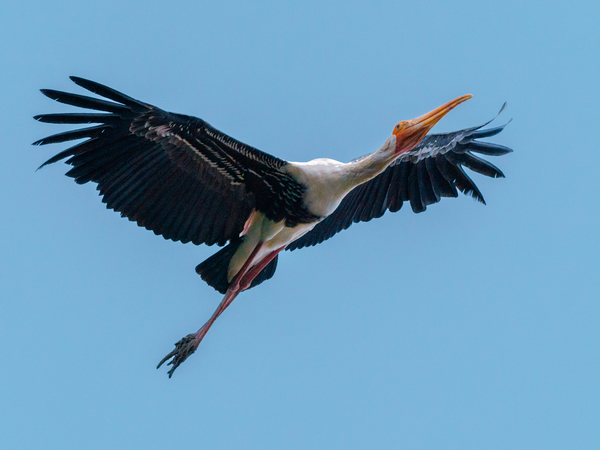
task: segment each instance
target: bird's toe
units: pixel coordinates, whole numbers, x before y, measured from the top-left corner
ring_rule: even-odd
[[[172,368],[168,371],[169,379],[171,377],[178,366],[186,360],[189,356],[195,352],[199,344],[196,334],[189,334],[175,344],[175,349],[163,358],[158,365],[157,369],[161,367],[165,362],[169,361],[166,365],[172,365]]]

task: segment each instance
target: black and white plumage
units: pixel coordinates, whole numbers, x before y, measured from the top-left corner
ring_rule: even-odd
[[[487,124],[451,133],[425,135],[442,116],[471,96],[460,97],[413,121],[401,122],[379,150],[349,163],[320,159],[304,163],[287,162],[233,139],[198,118],[167,112],[92,81],[71,77],[76,84],[108,100],[51,90],[41,90],[45,95],[59,102],[101,112],[38,115],[34,118],[43,122],[65,124],[99,124],[50,136],[33,143],[39,145],[86,139],[52,157],[40,167],[65,159],[72,168],[66,173],[80,184],[94,181],[106,206],[164,238],[187,243],[226,246],[198,266],[196,270],[207,283],[226,296],[208,322],[197,332],[184,337],[159,365],[170,359],[170,375],[195,350],[214,321],[242,290],[251,288],[272,277],[275,271],[279,252],[284,249],[293,250],[318,244],[355,223],[379,217],[387,211],[396,212],[408,201],[414,212],[421,212],[444,197],[456,197],[460,191],[484,203],[481,192],[463,170],[463,166],[489,177],[504,177],[500,170],[474,153],[492,156],[505,155],[511,149],[477,140],[498,134],[505,126],[483,129]]]

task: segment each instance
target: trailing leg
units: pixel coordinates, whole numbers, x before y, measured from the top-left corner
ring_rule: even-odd
[[[231,303],[239,293],[239,290],[229,289],[225,296],[209,320],[195,333],[189,334],[175,344],[175,349],[163,358],[158,365],[157,369],[161,367],[166,361],[170,360],[167,365],[172,365],[172,368],[168,371],[169,379],[178,366],[186,360],[189,356],[195,352],[204,337],[216,319]]]
[[[233,301],[239,293],[251,287],[253,281],[273,260],[284,247],[278,249],[271,252],[253,266],[251,265],[254,258],[262,246],[262,243],[257,245],[239,273],[235,276],[227,290],[223,299],[209,320],[195,333],[187,335],[175,344],[175,349],[162,359],[156,368],[160,368],[165,362],[170,361],[166,364],[174,366],[168,372],[170,378],[177,367],[196,351],[200,343],[214,322],[219,316]]]

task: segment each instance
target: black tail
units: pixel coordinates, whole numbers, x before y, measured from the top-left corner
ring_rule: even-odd
[[[201,276],[204,281],[219,292],[225,294],[229,286],[227,277],[228,273],[229,263],[243,240],[243,238],[238,238],[205,260],[196,267],[196,272]],[[276,256],[254,279],[248,289],[252,288],[269,279],[274,275],[276,269],[278,256]]]

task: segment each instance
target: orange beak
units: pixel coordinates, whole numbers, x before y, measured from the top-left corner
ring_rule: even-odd
[[[406,153],[416,147],[419,143],[427,134],[439,120],[451,110],[473,96],[469,94],[457,98],[435,109],[430,112],[415,119],[398,123],[394,129],[393,134],[396,135],[396,154]]]

